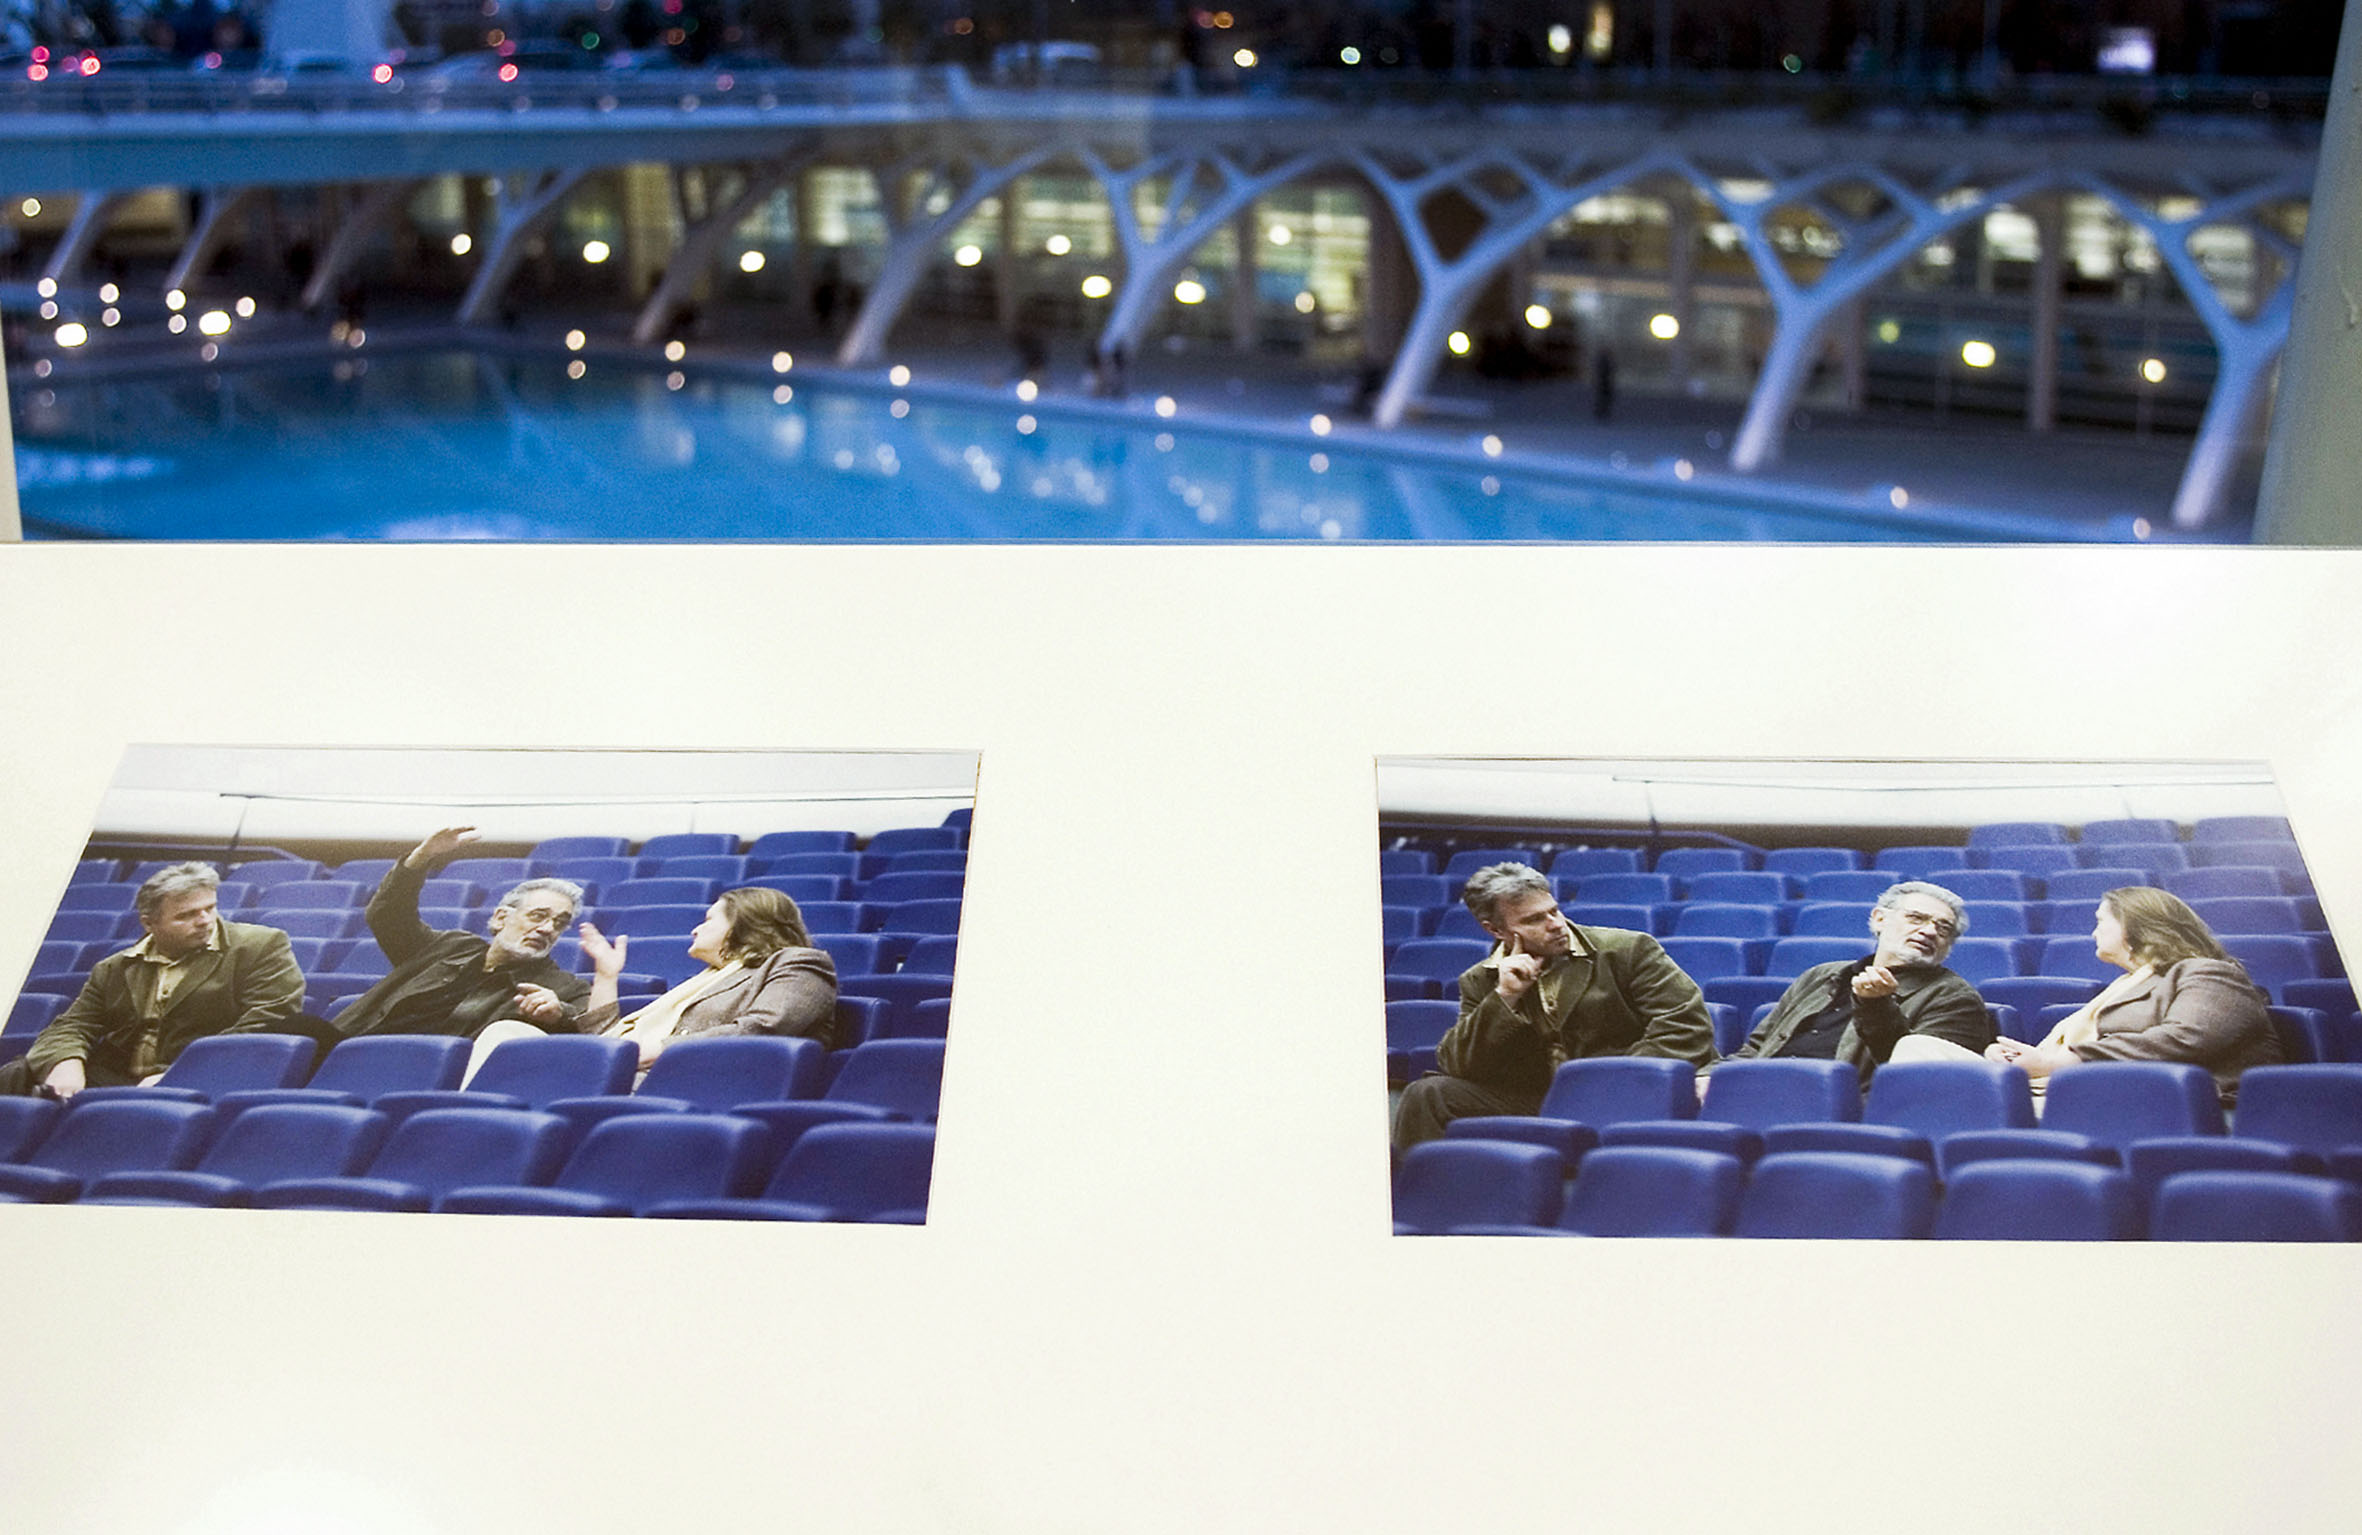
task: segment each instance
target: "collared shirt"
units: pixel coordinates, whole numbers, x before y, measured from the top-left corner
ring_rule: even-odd
[[[156,970],[154,992],[142,1015],[142,1032],[132,1051],[131,1073],[135,1081],[149,1075],[155,1068],[162,1016],[175,992],[189,974],[189,962],[202,953],[220,954],[223,950],[221,928],[217,921],[210,929],[205,944],[175,959],[155,952],[152,933],[144,936],[126,953]]]
[[[1573,962],[1576,957],[1589,955],[1578,931],[1570,931],[1570,946],[1567,955],[1555,957],[1542,967],[1535,984],[1537,999],[1545,1019],[1556,1017],[1560,1011]],[[1495,972],[1496,980],[1500,963],[1507,957],[1501,944],[1497,944],[1479,965]]]

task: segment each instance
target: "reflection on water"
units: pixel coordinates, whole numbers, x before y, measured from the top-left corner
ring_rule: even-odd
[[[826,386],[670,376],[608,364],[453,353],[392,355],[292,367],[49,385],[17,391],[17,459],[25,521],[38,534],[179,538],[866,540],[1881,540],[1961,534],[1630,487],[1532,476],[1489,462],[1431,463],[1319,441],[1258,440],[1172,421],[1151,432],[1022,406],[879,396]]]

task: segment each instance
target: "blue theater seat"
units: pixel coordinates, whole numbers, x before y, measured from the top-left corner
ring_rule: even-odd
[[[1438,938],[1408,941],[1399,947],[1389,963],[1388,976],[1418,985],[1425,997],[1456,997],[1458,976],[1489,954],[1491,946],[1483,940]]]
[[[1658,854],[1652,865],[1653,872],[1670,877],[1684,887],[1697,877],[1712,873],[1748,871],[1753,867],[1754,858],[1748,851],[1730,847],[1683,847],[1668,849]]]
[[[2277,870],[2271,867],[2221,865],[2198,867],[2166,874],[2160,886],[2189,903],[2205,899],[2237,897],[2282,897],[2285,893]]]
[[[2117,818],[2088,821],[2080,829],[2080,839],[2084,844],[2107,843],[2171,843],[2179,840],[2180,830],[2177,823],[2168,818]]]
[[[2087,913],[2101,896],[2114,889],[2151,883],[2145,869],[2129,864],[2102,864],[2054,874],[2044,881],[2045,898],[2052,902],[2075,900],[2087,903]]]
[[[2057,873],[2077,869],[2079,865],[2074,849],[2070,846],[2045,844],[1973,847],[1969,850],[1971,868],[2010,871],[2029,878],[2045,880]]]
[[[2190,900],[2191,907],[2218,937],[2264,934],[2292,934],[2303,930],[2296,901],[2285,896],[2215,896]]]
[[[2042,974],[1994,979],[1977,983],[1979,992],[1990,1006],[2009,1006],[2029,1019],[2054,1006],[2079,1007],[2098,995],[2105,983],[2097,977]]]
[[[2239,842],[2294,842],[2291,824],[2286,817],[2255,815],[2234,815],[2203,818],[2195,822],[2191,829],[2191,840],[2196,843]]]
[[[945,975],[913,974],[839,976],[839,997],[863,997],[882,1000],[886,1005],[878,1021],[879,1030],[888,1034],[904,1033],[910,1011],[923,1001],[950,998],[953,978]]]
[[[1672,901],[1674,897],[1673,881],[1670,876],[1654,873],[1612,873],[1576,876],[1572,890],[1573,898],[1585,903],[1638,904],[1658,904]]]
[[[1767,872],[1779,873],[1794,880],[1804,881],[1824,873],[1858,871],[1863,867],[1863,856],[1855,849],[1832,847],[1795,847],[1767,851],[1763,856],[1762,869]]]
[[[893,1123],[842,1123],[816,1126],[798,1138],[783,1158],[758,1199],[670,1201],[653,1206],[644,1213],[654,1217],[923,1224],[929,1196],[935,1133],[931,1126]]]
[[[2181,843],[2116,842],[2099,845],[2084,844],[2078,847],[2078,860],[2086,868],[2131,868],[2140,871],[2137,883],[2154,885],[2168,873],[2188,868],[2191,862],[2189,853]]]
[[[137,887],[131,884],[115,885],[71,884],[60,896],[59,910],[92,910],[128,913],[135,911]]]
[[[287,911],[324,908],[357,910],[368,898],[371,888],[356,882],[319,879],[294,881],[266,886],[258,894],[256,905],[262,911]]]
[[[1600,1133],[1592,1127],[1569,1120],[1511,1116],[1464,1116],[1450,1122],[1445,1129],[1446,1138],[1506,1141],[1545,1147],[1557,1153],[1569,1173],[1578,1168],[1585,1155],[1602,1142]]]
[[[920,935],[957,933],[962,913],[962,901],[956,898],[930,898],[904,901],[881,907],[864,902],[866,930]]]
[[[1759,871],[1725,871],[1700,874],[1687,881],[1686,898],[1690,903],[1728,903],[1776,907],[1788,900],[1790,891],[1787,876],[1775,872]]]
[[[951,1002],[949,997],[919,999],[907,1009],[887,1016],[869,1037],[947,1040]]]
[[[634,1113],[725,1113],[742,1104],[816,1098],[821,1090],[825,1050],[817,1040],[782,1036],[744,1035],[688,1038],[663,1049],[638,1087],[629,1093],[555,1099],[544,1106],[547,1112],[564,1117],[578,1134],[603,1119]]]
[[[254,887],[274,886],[285,883],[297,883],[318,880],[325,875],[325,865],[315,860],[279,858],[250,861],[236,864],[222,871],[225,881],[233,880]]]
[[[1447,860],[1442,871],[1443,876],[1457,886],[1464,885],[1469,877],[1479,869],[1503,862],[1520,863],[1537,867],[1541,857],[1535,849],[1528,847],[1487,847],[1456,852]]]
[[[1981,824],[1970,829],[1967,846],[1978,848],[2000,846],[2063,845],[2069,840],[2064,826],[2056,823],[2017,821]]]
[[[957,873],[934,872],[930,873],[888,873],[866,881],[860,889],[864,903],[883,905],[961,898],[964,892],[965,875]]]
[[[362,931],[363,913],[357,908],[266,909],[252,919],[262,925],[278,928],[294,939],[337,940],[352,938]],[[299,956],[298,965],[308,973],[312,967],[304,967]]]
[[[1561,908],[1569,922],[1585,926],[1618,928],[1655,935],[1658,930],[1658,911],[1679,910],[1671,905],[1661,908],[1635,904],[1575,902]]]
[[[620,856],[587,856],[546,861],[534,860],[533,867],[537,876],[565,879],[584,886],[590,891],[603,892],[636,877],[636,861]]]
[[[2339,1179],[2278,1172],[2201,1171],[2177,1173],[2165,1179],[2158,1189],[2150,1226],[2153,1239],[2164,1241],[2362,1241],[2362,1190]]]
[[[1549,1225],[1561,1212],[1564,1165],[1557,1153],[1544,1147],[1503,1141],[1447,1138],[1415,1145],[1405,1155],[1394,1182],[1394,1218],[1396,1234],[1434,1235],[1469,1225]]]
[[[53,917],[41,941],[79,945],[127,940],[139,930],[136,920],[129,912],[60,909]]]
[[[482,1068],[465,1088],[455,1091],[407,1091],[381,1094],[372,1105],[398,1123],[411,1114],[435,1108],[529,1108],[540,1110],[558,1099],[629,1092],[637,1067],[638,1047],[627,1039],[601,1036],[559,1035],[503,1041],[490,1052]]]
[[[1787,937],[1775,942],[1764,967],[1765,975],[1791,980],[1817,965],[1834,962],[1853,962],[1873,952],[1874,940],[1865,927],[1858,938]]]
[[[73,1111],[62,1115],[27,1162],[0,1164],[0,1201],[56,1203],[74,1200],[88,1182],[117,1171],[184,1169],[194,1166],[211,1140],[216,1116],[210,1106],[178,1100],[146,1097],[74,1105]]]
[[[703,880],[716,892],[743,883],[749,874],[749,861],[746,856],[733,854],[705,854],[664,858],[656,862],[654,877]]]
[[[57,1102],[40,1097],[0,1096],[0,1164],[24,1162],[33,1156],[54,1126],[62,1110]]]
[[[1872,907],[1870,900],[1856,901],[1809,901],[1796,911],[1791,936],[1845,938],[1857,943],[1864,952],[1873,941],[1869,935],[1868,920]]]
[[[2014,900],[1964,899],[1963,904],[1970,932],[1980,939],[2026,937],[2030,929],[2024,903]]]
[[[1701,983],[1715,978],[1758,973],[1759,954],[1751,951],[1751,942],[1734,938],[1676,937],[1662,939],[1665,952],[1683,972]]]
[[[86,858],[79,861],[70,877],[70,883],[76,884],[113,882],[122,872],[119,860],[104,858]]]
[[[471,1185],[453,1189],[441,1199],[440,1208],[449,1213],[629,1216],[670,1201],[725,1198],[750,1193],[761,1172],[767,1137],[762,1125],[730,1115],[679,1113],[630,1116],[603,1121],[589,1129],[550,1185]]]
[[[1700,1111],[1715,1121],[1738,1124],[1759,1130],[1783,1123],[1818,1122],[1859,1122],[1863,1110],[1858,1073],[1850,1066],[1833,1060],[1749,1059],[1722,1062],[1708,1077],[1706,1099]]]
[[[1452,906],[1457,901],[1457,892],[1451,883],[1440,876],[1425,874],[1389,874],[1381,876],[1381,899],[1386,904],[1411,906],[1423,909],[1434,909]]]
[[[88,1204],[164,1204],[224,1207],[249,1205],[254,1188],[280,1180],[351,1176],[366,1167],[386,1138],[389,1121],[370,1109],[308,1105],[264,1105],[249,1109],[223,1128],[193,1170],[117,1171],[90,1181],[79,1201]]]
[[[574,835],[545,839],[534,846],[527,857],[530,866],[540,872],[556,872],[554,866],[571,861],[593,859],[621,859],[628,849],[628,838],[610,836]]]
[[[1966,902],[2005,902],[2022,904],[2028,897],[2028,881],[2026,875],[2014,869],[1998,868],[1948,869],[1937,882]]]
[[[1985,982],[2013,977],[2018,974],[2017,945],[2005,937],[1966,937],[1958,940],[1945,958],[1945,966],[1980,988]]]
[[[2240,866],[2272,868],[2283,876],[2283,889],[2291,893],[2303,893],[2290,887],[2291,878],[2306,890],[2310,885],[2309,872],[2300,851],[2292,842],[2217,842],[2192,845],[2189,864],[2198,867]]]
[[[955,971],[958,943],[957,935],[935,935],[920,938],[904,957],[900,973],[951,976]]]
[[[601,914],[609,924],[620,918],[623,911],[653,909],[677,912],[685,908],[697,910],[699,921],[714,897],[714,882],[708,878],[652,877],[626,880],[602,888],[600,903]]]
[[[1785,1238],[1917,1239],[1933,1232],[1936,1204],[1936,1181],[1927,1166],[1906,1158],[1834,1152],[1797,1152],[1765,1155],[1755,1166],[1742,1198],[1734,1233],[1742,1237]]]
[[[1736,1220],[1744,1173],[1736,1158],[1707,1151],[1656,1146],[1603,1147],[1583,1159],[1557,1223],[1561,1229],[1596,1237],[1709,1237],[1729,1234]]]
[[[213,1099],[225,1126],[245,1110],[267,1104],[312,1104],[325,1106],[366,1107],[389,1093],[456,1090],[460,1084],[473,1042],[449,1036],[387,1034],[346,1039],[334,1046],[305,1086],[237,1090],[221,1093]]]
[[[445,1194],[464,1185],[546,1185],[562,1166],[572,1141],[568,1124],[556,1115],[508,1109],[435,1109],[411,1115],[392,1130],[365,1173],[352,1176],[277,1180],[254,1189],[252,1202],[256,1208],[424,1212],[437,1207]]]
[[[1873,867],[1897,880],[1927,880],[1941,884],[1943,873],[1970,867],[1967,849],[1961,846],[1911,845],[1883,848],[1874,856]]]
[[[125,1096],[176,1098],[186,1102],[208,1103],[230,1092],[301,1086],[310,1070],[318,1047],[310,1038],[294,1035],[244,1033],[203,1037],[189,1042],[154,1086],[89,1087],[73,1101],[75,1109]]]
[[[1423,851],[1410,849],[1386,849],[1379,853],[1381,877],[1432,875],[1435,868],[1434,855]]]
[[[1435,1068],[1435,1046],[1457,1021],[1458,1003],[1451,999],[1418,999],[1392,1001],[1385,1003],[1385,1021],[1390,1081],[1406,1083]]]
[[[750,859],[770,859],[811,854],[854,854],[856,835],[850,831],[828,830],[794,830],[765,833],[757,837],[745,850]]]
[[[651,865],[667,859],[693,856],[734,854],[739,851],[739,839],[735,833],[691,833],[661,834],[648,839],[631,852],[644,871]]]
[[[2223,948],[2245,968],[2251,981],[2268,992],[2275,1002],[2281,1001],[2281,989],[2289,982],[2319,978],[2321,971],[2313,948],[2304,938],[2288,935],[2220,935]]]
[[[2005,1160],[1977,1162],[1948,1175],[1934,1236],[1954,1240],[2121,1241],[2140,1239],[2146,1220],[2130,1178],[2111,1168],[2066,1161]]]
[[[1642,858],[1638,850],[1625,848],[1577,848],[1562,851],[1553,856],[1546,872],[1554,879],[1609,873],[1640,873]]]
[[[1687,1061],[1635,1056],[1605,1056],[1564,1062],[1557,1069],[1540,1111],[1541,1117],[1575,1121],[1599,1128],[1627,1120],[1695,1119],[1698,1109],[1695,1085],[1696,1068]]]

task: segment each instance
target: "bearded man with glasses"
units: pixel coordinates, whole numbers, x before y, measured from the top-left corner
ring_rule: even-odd
[[[1969,921],[1959,897],[1941,885],[1906,880],[1883,891],[1868,918],[1875,950],[1864,958],[1815,965],[1797,978],[1732,1058],[1831,1058],[1856,1066],[1865,1087],[1878,1065],[1913,1056],[1913,1036],[1941,1040],[1979,1054],[1997,1038],[1989,1013],[1975,986],[1942,964]]]

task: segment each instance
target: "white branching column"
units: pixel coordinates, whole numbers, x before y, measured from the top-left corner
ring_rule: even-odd
[[[807,160],[801,156],[747,168],[738,189],[687,230],[634,324],[632,340],[645,346],[662,336],[683,304],[688,301],[711,268],[721,244],[738,226],[799,174]]]
[[[481,323],[495,312],[506,287],[512,281],[532,238],[543,230],[589,173],[585,169],[549,170],[503,178],[494,231],[482,261],[461,302],[456,317],[463,324]]]
[[[940,256],[942,242],[983,203],[1061,152],[1060,146],[1044,144],[995,167],[978,160],[937,162],[921,169],[907,161],[879,173],[880,204],[890,235],[879,273],[838,350],[837,361],[847,367],[875,363],[883,356],[886,339],[929,266]],[[919,179],[906,198],[901,192],[915,172]],[[930,213],[930,205],[940,201],[940,209]]]
[[[317,309],[337,287],[382,226],[406,207],[424,183],[418,180],[397,180],[371,183],[349,205],[300,296],[300,305],[307,311]]]

